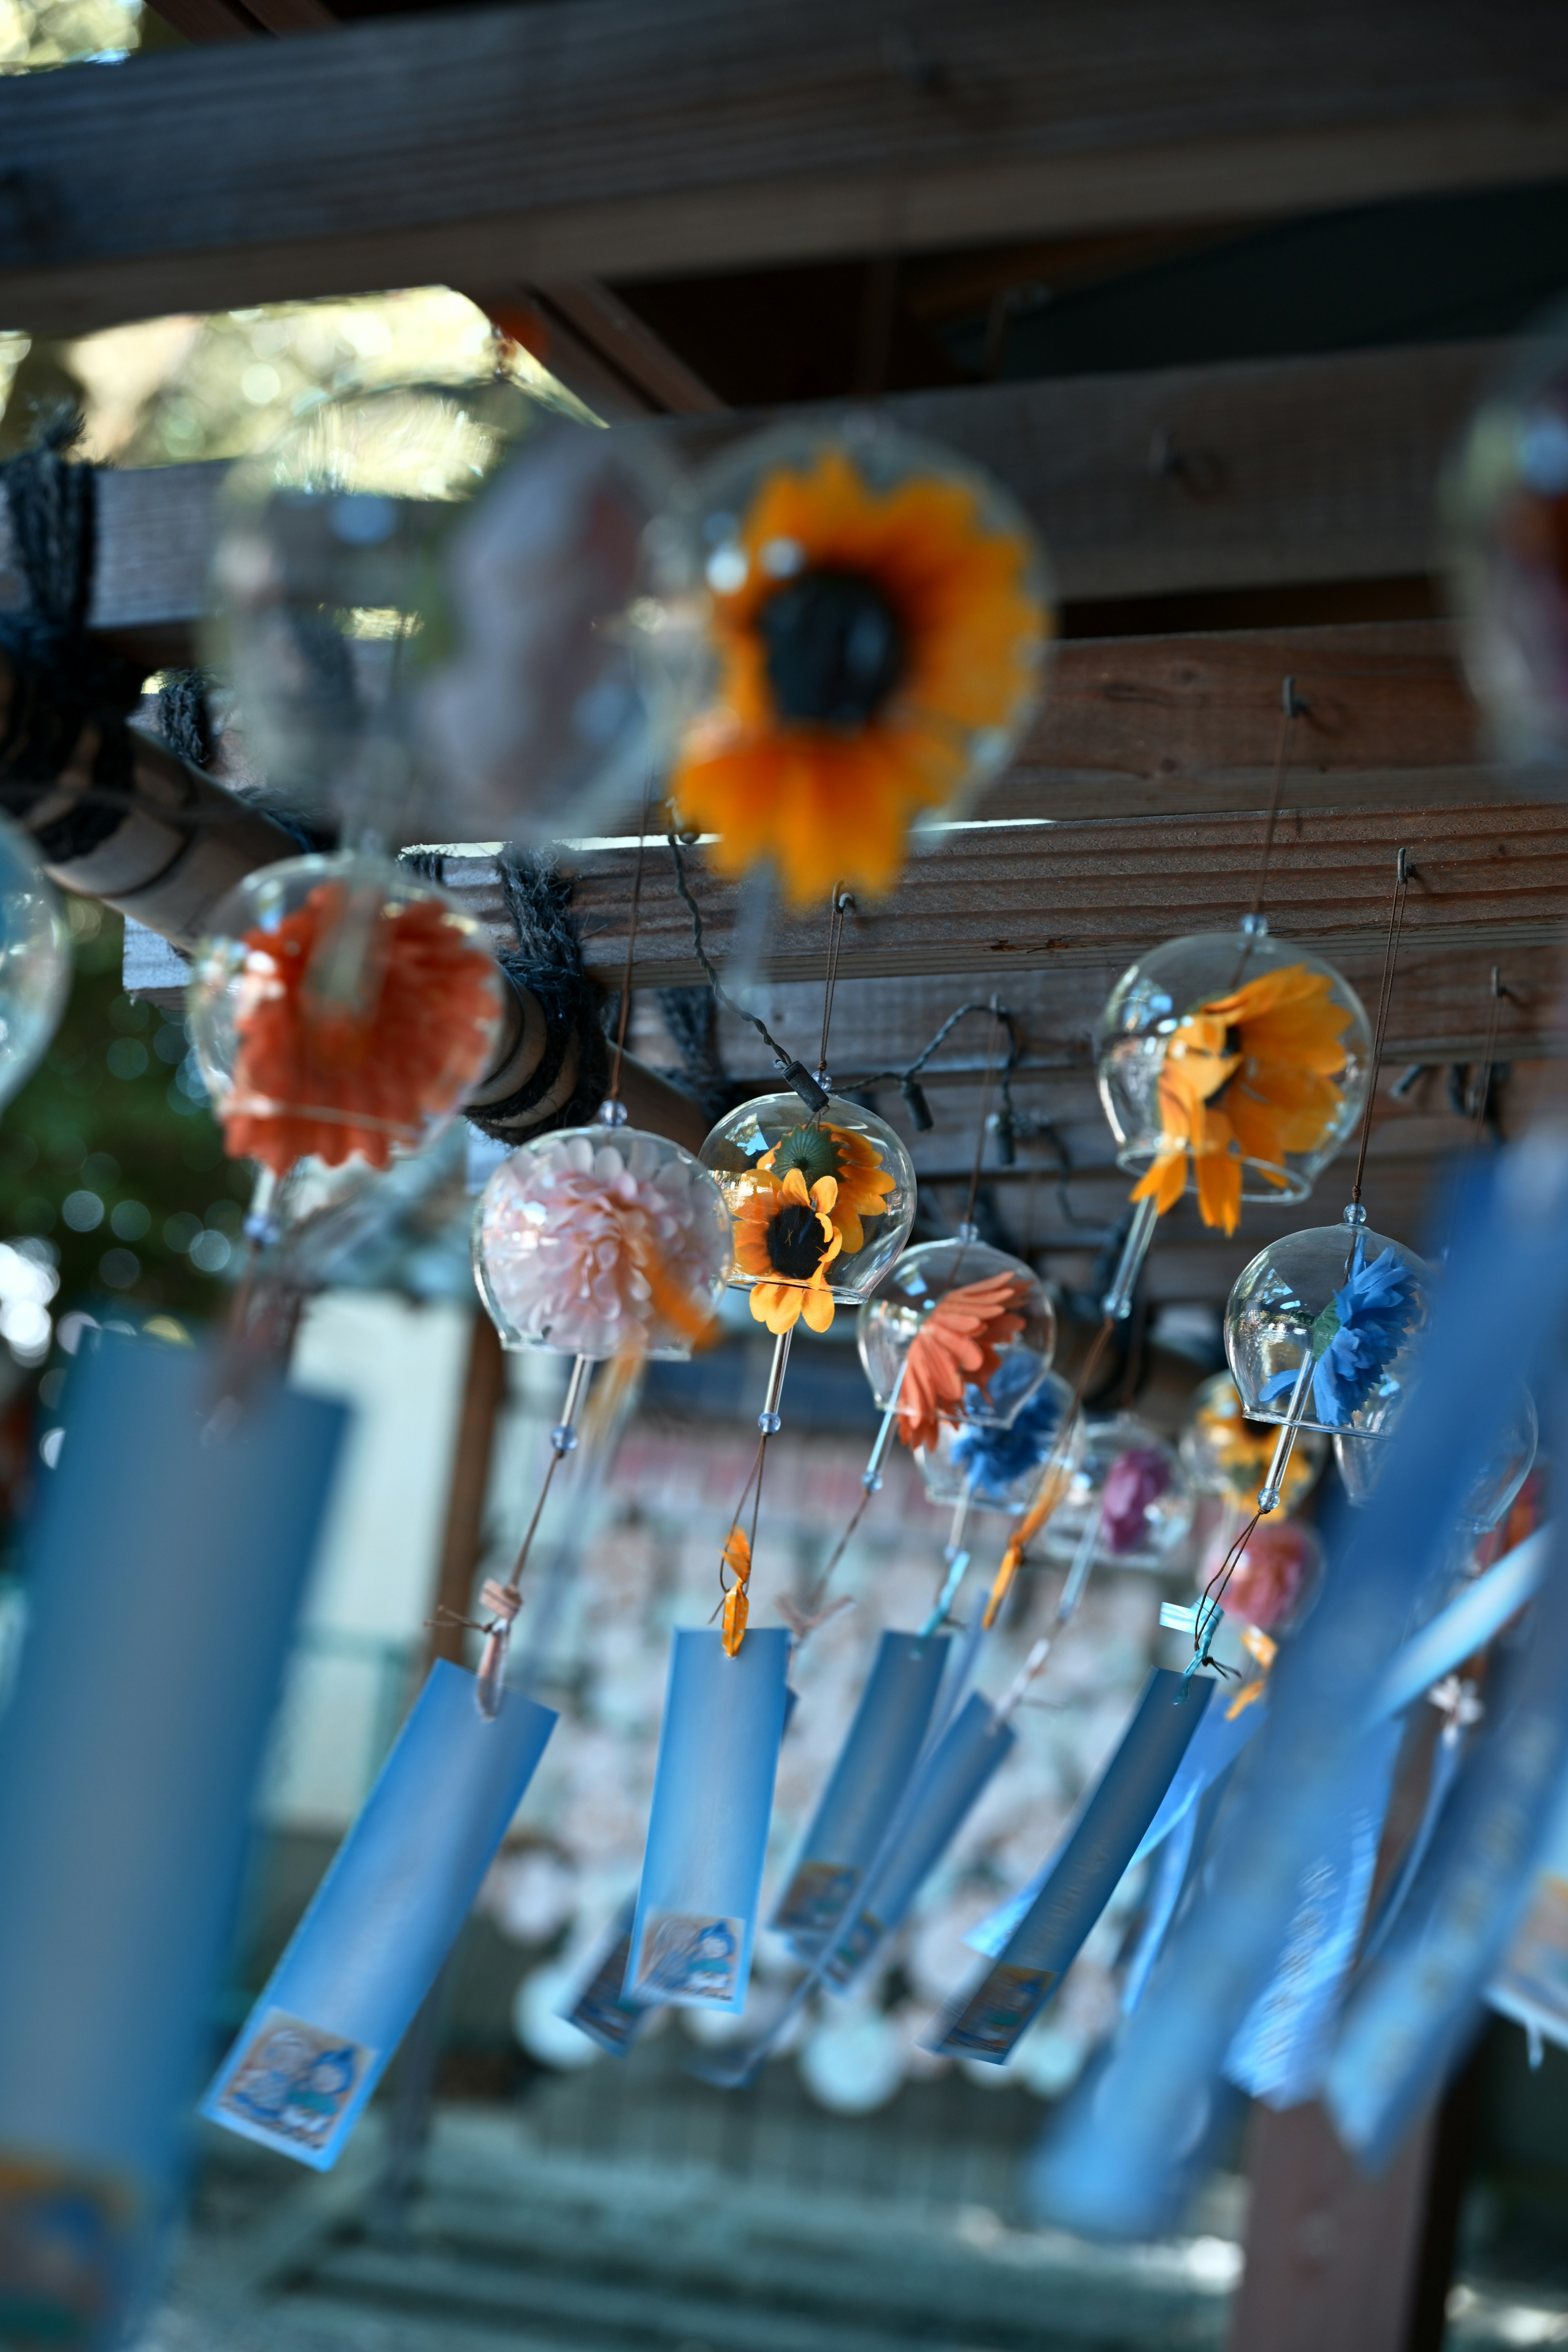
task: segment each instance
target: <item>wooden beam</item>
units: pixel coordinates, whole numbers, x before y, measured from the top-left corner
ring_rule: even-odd
[[[1180,816],[1093,821],[978,820],[951,829],[928,854],[912,858],[899,888],[885,900],[857,906],[845,927],[843,977],[975,973],[1005,989],[1016,973],[1125,961],[1171,932],[1229,929],[1250,902],[1265,831],[1262,815],[1220,821]],[[1405,923],[1405,952],[1479,950],[1496,957],[1557,942],[1568,915],[1568,807],[1560,803],[1441,806],[1424,811],[1292,808],[1288,793],[1269,878],[1268,910],[1275,929],[1340,958],[1381,951],[1397,848],[1408,846],[1415,871]],[[612,983],[624,961],[634,854],[630,849],[587,850],[573,859],[587,964]],[[649,861],[641,895],[635,971],[638,986],[689,984],[702,978],[691,945],[691,923],[663,855]],[[825,921],[816,914],[774,919],[762,967],[774,980],[818,980],[822,969]],[[689,861],[710,952],[721,961],[734,951],[738,892],[706,867],[699,851]],[[448,858],[447,877],[500,922],[500,899],[488,860]]]
[[[221,45],[139,62],[133,72],[16,77],[0,90],[0,317],[43,333],[72,333],[129,318],[429,281],[559,280],[943,247],[1186,219],[1214,223],[1428,191],[1539,180],[1568,172],[1568,18],[1553,0],[1322,0],[1313,11],[1260,10],[1245,0],[1107,0],[1089,13],[1009,0],[948,0],[912,17],[894,5],[796,0],[562,0],[562,5],[458,11],[354,25],[299,44]]]
[[[1438,469],[1483,385],[1503,362],[1506,347],[1484,341],[1086,377],[902,396],[884,404],[889,416],[971,455],[1005,483],[1035,520],[1048,547],[1060,593],[1071,606],[1110,598],[1424,575],[1432,558]],[[111,473],[104,478],[93,623],[101,628],[187,625],[205,609],[223,464]],[[765,419],[692,418],[666,428],[689,459]],[[8,528],[0,518],[0,596],[10,594]],[[1258,671],[1258,744],[1264,747],[1268,688]],[[1112,682],[1100,697],[1096,729],[1123,690]],[[1196,476],[1165,466],[1172,448],[1190,455]],[[1175,679],[1179,699],[1191,705],[1202,682]],[[1306,732],[1320,745],[1331,731],[1321,711]],[[1356,758],[1363,767],[1384,762],[1369,740]],[[1130,698],[1146,705],[1152,690],[1145,680]],[[1169,699],[1173,681],[1153,688],[1155,699]]]

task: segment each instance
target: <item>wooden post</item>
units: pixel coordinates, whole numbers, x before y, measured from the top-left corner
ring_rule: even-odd
[[[445,1612],[458,1617],[467,1616],[471,1607],[473,1577],[481,1555],[485,1507],[498,1416],[505,1388],[505,1364],[499,1337],[488,1315],[481,1311],[474,1316],[448,1496],[426,1657],[462,1664],[465,1654],[465,1628],[441,1620]]]
[[[1279,2113],[1258,2106],[1253,2114],[1248,2161],[1252,2197],[1245,2274],[1234,2306],[1226,2352],[1406,2352],[1408,2322],[1415,2304],[1423,2219],[1432,2151],[1431,2126],[1416,2130],[1384,2177],[1368,2179],[1342,2147],[1323,2109],[1315,2103]]]

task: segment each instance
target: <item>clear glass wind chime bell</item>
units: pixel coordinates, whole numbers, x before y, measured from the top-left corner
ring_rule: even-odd
[[[833,1094],[825,1070],[818,1086],[754,1098],[728,1114],[708,1135],[700,1155],[722,1196],[732,1235],[732,1286],[749,1294],[751,1315],[773,1335],[774,1346],[758,1424],[762,1443],[724,1553],[723,1565],[732,1578],[725,1601],[725,1636],[736,1648],[743,1636],[752,1567],[752,1538],[742,1523],[746,1501],[759,1494],[766,1442],[782,1425],[782,1395],[791,1341],[799,1320],[819,1334],[830,1328],[838,1306],[861,1304],[900,1255],[912,1223],[917,1192],[912,1161],[898,1133],[877,1115]]]
[[[1332,966],[1311,951],[1272,939],[1261,913],[1253,913],[1233,931],[1195,934],[1167,941],[1131,966],[1112,991],[1095,1030],[1098,1087],[1121,1167],[1135,1176],[1134,1211],[1111,1282],[1100,1302],[1106,1331],[1131,1313],[1136,1283],[1160,1218],[1190,1192],[1205,1224],[1233,1234],[1247,1201],[1300,1200],[1352,1129],[1367,1096],[1372,1059],[1370,1025],[1357,994]],[[1042,1473],[1038,1492],[1002,1563],[987,1610],[994,1620],[1029,1541],[1058,1511],[1067,1493],[1060,1443]],[[1068,1573],[1074,1601],[1094,1555],[1091,1544],[1081,1573]],[[1080,1527],[1073,1563],[1085,1542]]]
[[[868,1492],[879,1486],[887,1447],[895,1428],[915,1454],[929,1499],[952,1510],[944,1607],[968,1564],[963,1538],[970,1508],[1018,1514],[1070,1402],[1071,1391],[1050,1369],[1056,1340],[1056,1314],[1047,1290],[1023,1261],[981,1242],[971,1225],[953,1237],[909,1250],[858,1315],[857,1336],[861,1360],[882,1420],[862,1482]]]
[[[685,1360],[712,1328],[715,1309],[731,1272],[731,1223],[719,1187],[693,1156],[668,1139],[628,1127],[624,1105],[612,1097],[594,1125],[552,1133],[513,1150],[492,1172],[475,1209],[472,1259],[480,1297],[507,1349],[543,1349],[574,1359],[561,1415],[550,1433],[551,1453],[544,1479],[510,1577],[483,1586],[482,1605],[489,1613],[478,1689],[482,1711],[495,1712],[505,1671],[510,1627],[520,1611],[521,1578],[556,1468],[577,1445],[577,1420],[594,1363]]]

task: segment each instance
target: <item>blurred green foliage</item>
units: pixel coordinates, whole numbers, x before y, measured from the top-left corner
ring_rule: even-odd
[[[125,994],[121,985],[122,927],[120,918],[89,901],[70,900],[75,975],[65,1016],[44,1061],[0,1118],[0,1238],[39,1237],[57,1256],[61,1288],[52,1307],[56,1318],[78,1307],[100,1314],[110,1299],[184,1318],[208,1318],[222,1311],[226,1288],[221,1276],[237,1263],[239,1232],[251,1180],[249,1168],[225,1160],[220,1134],[189,1071],[184,1023]]]

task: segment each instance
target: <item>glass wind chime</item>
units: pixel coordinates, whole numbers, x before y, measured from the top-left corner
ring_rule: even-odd
[[[1367,1095],[1371,1053],[1370,1027],[1357,995],[1333,966],[1310,951],[1273,939],[1260,909],[1274,823],[1271,815],[1256,908],[1234,931],[1193,935],[1164,943],[1132,965],[1111,992],[1096,1029],[1097,1082],[1121,1166],[1135,1176],[1133,1215],[1102,1309],[1103,1321],[1080,1375],[1072,1407],[1001,1563],[987,1610],[994,1619],[1031,1541],[1072,1500],[1078,1536],[1070,1549],[1065,1528],[1048,1540],[1056,1557],[1068,1559],[1073,1603],[1096,1557],[1119,1557],[1103,1535],[1131,1525],[1141,1496],[1143,1516],[1131,1544],[1159,1557],[1185,1537],[1192,1509],[1178,1466],[1153,1433],[1136,1429],[1095,1441],[1068,1478],[1068,1456],[1083,1403],[1116,1324],[1130,1314],[1138,1276],[1162,1216],[1192,1193],[1205,1223],[1228,1234],[1237,1230],[1245,1202],[1300,1200],[1353,1129]],[[1288,680],[1274,801],[1297,703]],[[1219,1622],[1208,1612],[1206,1640]]]

